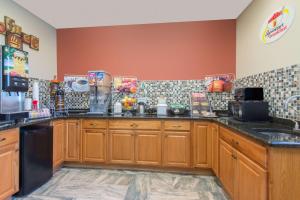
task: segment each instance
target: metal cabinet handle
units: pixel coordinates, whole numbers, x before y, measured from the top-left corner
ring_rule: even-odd
[[[233,139],[231,140],[233,147],[235,144],[235,140]]]
[[[0,142],[2,142],[6,140],[6,138],[2,138],[1,137]]]
[[[180,125],[174,125],[171,127],[178,128],[183,127]]]
[[[89,130],[86,132],[91,133],[99,133],[104,134],[106,133],[96,130]]]
[[[237,146],[239,146],[239,142],[234,140],[233,138],[232,141],[232,145]]]
[[[138,127],[138,125],[134,123],[130,125],[130,126],[134,128]]]

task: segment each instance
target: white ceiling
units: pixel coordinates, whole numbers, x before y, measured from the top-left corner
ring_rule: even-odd
[[[63,28],[86,27],[119,25],[138,24],[161,23],[172,22],[195,21],[229,19],[236,19],[240,14],[253,0],[13,0],[17,3],[56,28]]]

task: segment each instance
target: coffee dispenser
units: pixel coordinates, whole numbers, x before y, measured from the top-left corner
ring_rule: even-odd
[[[89,71],[88,73],[88,77],[90,89],[90,112],[88,113],[94,114],[106,114],[108,113],[108,109],[111,97],[112,78],[110,74],[103,71]]]
[[[1,78],[0,85],[0,120],[16,120],[26,118],[28,117],[28,112],[24,108],[25,94],[28,90],[28,53],[24,51],[7,46],[0,46],[0,68],[1,66],[0,74]]]

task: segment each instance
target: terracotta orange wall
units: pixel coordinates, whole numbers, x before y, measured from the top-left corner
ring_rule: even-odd
[[[235,73],[236,67],[236,20],[223,20],[221,21],[187,22],[143,25],[134,25],[103,27],[64,29],[57,30],[58,66],[58,76],[62,81],[64,74],[86,74],[88,70],[95,70],[99,69],[107,71],[114,75],[136,75],[139,79],[146,80],[177,80],[198,79],[203,78],[204,75],[220,73]]]

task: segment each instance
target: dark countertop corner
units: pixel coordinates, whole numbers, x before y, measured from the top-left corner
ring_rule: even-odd
[[[158,116],[154,115],[134,116],[127,116],[105,115],[90,114],[84,113],[80,113],[78,114],[71,114],[67,116],[53,117],[38,119],[25,120],[20,122],[16,123],[12,121],[4,121],[0,122],[0,131],[5,130],[12,128],[18,128],[39,123],[45,122],[49,122],[53,120],[64,119],[79,119],[83,118],[96,119],[151,119],[174,120],[197,120],[215,122],[240,134],[248,137],[268,146],[279,147],[289,147],[300,148],[300,132],[293,131],[292,124],[289,120],[274,120],[266,122],[243,122],[235,120],[230,117],[208,118],[202,117],[180,116]]]

